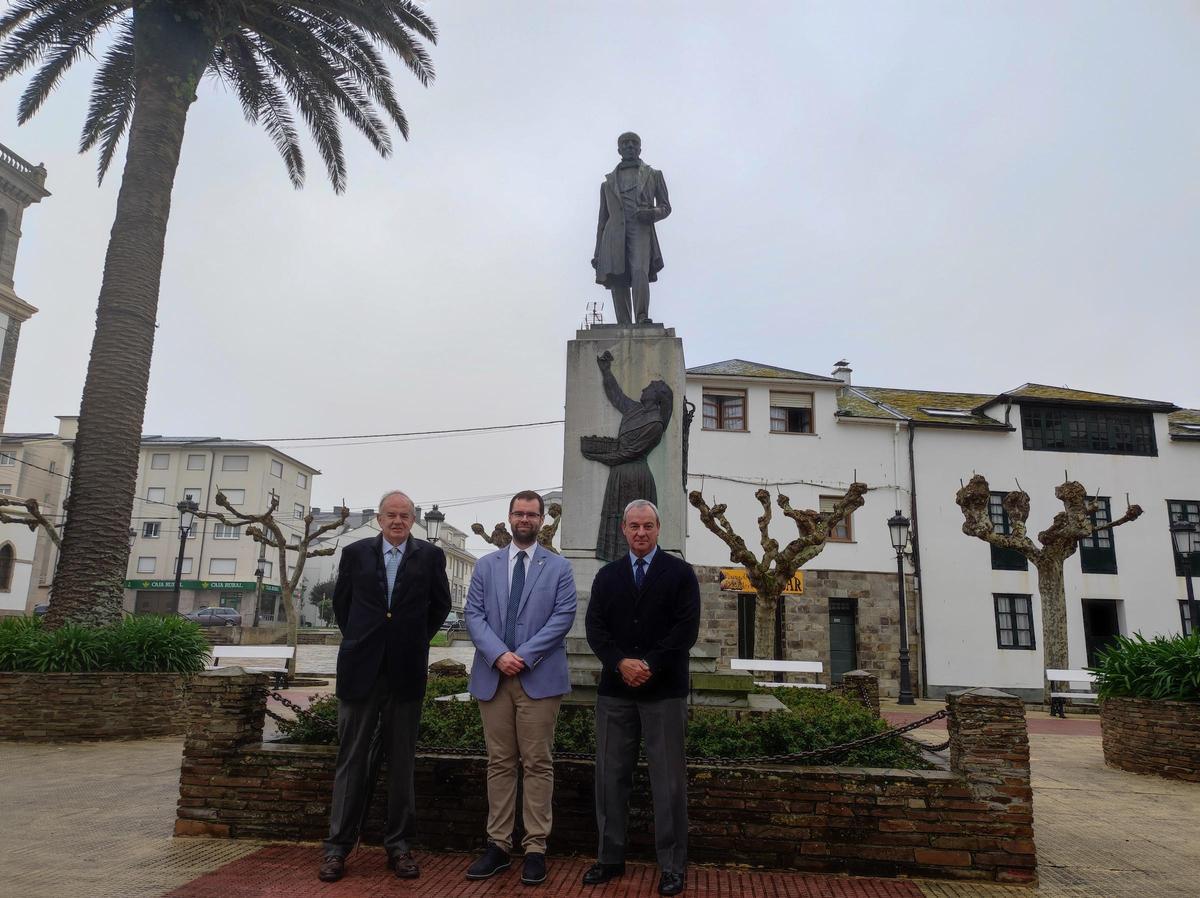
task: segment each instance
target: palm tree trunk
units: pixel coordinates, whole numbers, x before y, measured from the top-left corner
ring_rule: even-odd
[[[138,468],[140,440],[153,345],[162,262],[174,178],[178,166],[188,110],[211,53],[212,41],[180,5],[164,0],[152,0],[134,5],[136,103],[131,122],[127,156],[106,258],[97,311],[96,328],[83,394],[61,559],[55,577],[47,625],[57,627],[68,620],[99,625],[120,618],[129,553],[127,536]]]

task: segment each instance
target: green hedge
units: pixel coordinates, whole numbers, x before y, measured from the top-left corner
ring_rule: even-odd
[[[39,618],[6,618],[0,621],[0,671],[49,673],[106,671],[115,672],[157,672],[196,673],[204,668],[209,646],[199,625],[185,618],[138,615],[124,618],[121,622],[101,628],[69,624],[55,630],[44,629]]]
[[[1200,701],[1200,632],[1188,636],[1158,637],[1148,641],[1140,633],[1130,637],[1121,636],[1101,652],[1097,667],[1091,669],[1096,676],[1097,693],[1101,698],[1128,697],[1167,700]]]
[[[774,690],[791,711],[762,715],[739,721],[726,711],[697,709],[690,717],[687,736],[688,756],[736,758],[797,752],[848,742],[885,730],[888,725],[855,702],[820,690]],[[467,678],[430,678],[425,697],[418,740],[422,745],[483,750],[484,740],[481,719],[476,702],[435,702],[437,696],[466,692]],[[846,753],[813,759],[812,764],[919,769],[928,767],[910,741],[897,737]],[[566,705],[562,708],[555,731],[555,751],[595,753],[594,713],[591,707]],[[327,744],[337,740],[329,728],[304,718],[295,723],[279,725],[288,742]],[[327,694],[313,699],[309,709],[314,716],[335,726],[337,715],[337,697]]]

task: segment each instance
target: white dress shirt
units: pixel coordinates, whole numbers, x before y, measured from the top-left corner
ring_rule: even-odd
[[[514,541],[509,544],[508,567],[508,587],[511,592],[513,574],[516,566],[518,553],[524,551],[526,555],[524,571],[527,581],[530,566],[537,543],[525,548],[518,547]]]

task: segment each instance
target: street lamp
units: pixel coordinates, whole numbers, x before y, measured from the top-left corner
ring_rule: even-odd
[[[1200,554],[1200,531],[1195,524],[1183,518],[1178,518],[1170,524],[1170,529],[1175,549],[1182,559],[1186,588],[1190,627],[1192,633],[1200,632],[1200,603],[1197,602],[1193,588],[1192,578],[1194,571],[1196,554]]]
[[[255,607],[252,625],[254,627],[258,626],[263,593],[263,579],[265,575],[265,555],[266,543],[260,543],[260,552],[254,574],[256,582],[255,597]]]
[[[180,513],[180,523],[179,527],[180,543],[173,590],[176,612],[178,610],[181,586],[182,563],[184,558],[187,537],[193,525],[199,505],[192,499],[186,497],[177,504],[177,508]]]
[[[438,505],[434,504],[431,510],[424,515],[426,534],[430,543],[437,544],[441,525],[445,519],[445,515],[438,510]]]
[[[910,533],[910,520],[897,509],[894,515],[887,521],[893,547],[896,551],[898,578],[900,642],[899,656],[900,664],[900,680],[898,705],[915,705],[911,681],[905,590],[904,551],[908,544]]]

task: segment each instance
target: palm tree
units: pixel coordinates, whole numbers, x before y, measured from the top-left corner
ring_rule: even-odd
[[[35,67],[17,110],[21,124],[36,113],[70,65],[87,55],[102,32],[113,31],[113,41],[98,64],[79,151],[99,147],[99,176],[102,180],[127,129],[129,142],[98,302],[96,329],[83,394],[63,544],[47,623],[54,627],[68,620],[99,624],[119,617],[128,557],[127,528],[133,502],[166,230],[187,115],[202,76],[208,74],[232,86],[249,121],[263,126],[281,154],[292,184],[301,187],[305,172],[295,113],[306,123],[336,192],[343,191],[347,175],[338,121],[344,116],[384,158],[392,151],[386,117],[407,140],[408,122],[396,99],[384,52],[395,53],[424,86],[433,79],[433,68],[421,40],[436,44],[436,25],[419,7],[406,0],[16,0],[0,20],[0,80]]]

